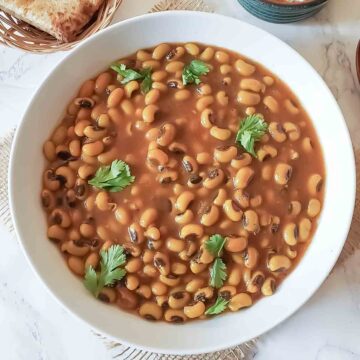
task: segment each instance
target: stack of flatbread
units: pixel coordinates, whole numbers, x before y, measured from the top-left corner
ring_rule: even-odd
[[[0,0],[0,9],[52,35],[62,42],[69,42],[73,40],[78,33],[82,30],[105,0]]]

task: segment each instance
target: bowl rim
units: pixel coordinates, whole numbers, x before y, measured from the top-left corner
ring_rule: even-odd
[[[337,110],[340,116],[342,125],[347,136],[344,144],[349,154],[349,160],[352,165],[349,173],[352,182],[354,186],[350,189],[349,208],[348,210],[349,216],[343,226],[344,238],[339,240],[332,259],[326,263],[326,267],[318,283],[311,288],[304,298],[286,313],[283,317],[267,326],[257,335],[260,336],[281,323],[292,315],[304,305],[314,294],[322,284],[335,264],[339,256],[347,237],[351,224],[355,201],[356,182],[355,167],[355,160],[350,136],[348,128],[339,106],[327,85],[321,77],[309,63],[309,62],[287,44],[275,36],[260,28],[240,20],[223,15],[190,11],[169,11],[142,15],[119,22],[101,31],[85,41],[67,55],[49,72],[33,95],[27,106],[15,135],[11,150],[8,183],[10,208],[15,230],[20,243],[21,248],[31,268],[44,285],[47,290],[57,301],[64,308],[90,327],[112,339],[119,341],[123,344],[143,350],[157,353],[179,355],[177,354],[188,355],[213,352],[223,350],[237,345],[240,343],[234,338],[230,341],[219,344],[214,342],[210,345],[208,344],[194,350],[183,350],[177,349],[164,351],[164,349],[149,346],[145,346],[131,341],[120,339],[110,333],[102,327],[94,324],[84,316],[66,304],[65,300],[53,288],[45,278],[43,273],[37,270],[37,266],[32,257],[28,252],[24,234],[25,229],[20,228],[16,213],[18,206],[15,201],[16,188],[13,185],[13,181],[16,165],[15,161],[17,150],[20,146],[19,138],[22,136],[22,129],[24,126],[28,111],[32,107],[38,96],[48,85],[48,81],[56,70],[70,57],[77,56],[88,43],[93,41],[116,28],[124,26],[129,23],[140,22],[145,18],[174,17],[183,16],[190,17],[208,17],[225,21],[233,21],[262,33],[280,44],[295,56],[302,60],[312,74],[323,85],[323,90],[327,92]]]
[[[283,4],[275,2],[273,2],[273,0],[250,0],[251,1],[260,3],[265,6],[272,8],[283,9],[302,9],[323,4],[324,4],[329,0],[311,0],[307,3]],[[278,1],[276,0],[274,0],[274,1]]]

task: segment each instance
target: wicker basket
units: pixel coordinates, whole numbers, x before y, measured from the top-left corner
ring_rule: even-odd
[[[107,26],[110,22],[115,12],[123,0],[105,0],[99,9],[81,33],[78,34],[74,41],[67,43],[61,42],[52,36],[34,27],[23,21],[17,19],[1,10],[0,11],[0,42],[9,46],[16,47],[29,52],[38,53],[49,53],[58,51],[69,50],[81,41]]]

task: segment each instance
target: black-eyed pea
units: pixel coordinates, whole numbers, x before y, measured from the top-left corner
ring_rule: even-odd
[[[231,286],[227,285],[222,287],[221,287],[218,292],[218,296],[219,296],[225,300],[229,301],[236,293],[236,288],[235,286]]]
[[[199,100],[197,100],[195,107],[197,111],[201,112],[210,106],[214,101],[214,97],[211,95],[204,95],[206,96],[202,96]]]
[[[70,167],[66,166],[61,166],[57,168],[55,172],[55,177],[53,173],[51,175],[49,179],[49,173],[46,178],[50,181],[54,181],[58,180],[61,184],[64,184],[66,188],[72,188],[75,184],[76,177],[74,172]],[[52,190],[50,187],[46,186],[47,187],[51,190]],[[44,183],[45,181],[47,179],[44,179]]]
[[[168,304],[170,308],[178,310],[183,308],[189,303],[190,299],[190,295],[188,292],[184,291],[177,291],[171,293],[168,299]]]
[[[53,224],[57,224],[61,226],[63,228],[69,228],[72,223],[71,217],[70,216],[67,212],[62,209],[57,208],[53,210],[50,215],[50,220]]]
[[[138,304],[139,300],[137,295],[133,292],[124,287],[118,287],[117,290],[117,303],[116,303],[120,308],[128,310],[136,308]]]
[[[171,237],[167,239],[166,244],[168,250],[173,252],[178,253],[184,250],[186,245],[184,241],[184,240],[173,238]]]
[[[200,117],[200,121],[201,125],[205,128],[210,129],[213,127],[214,123],[214,113],[212,109],[208,108],[207,108],[203,110]]]
[[[48,161],[54,161],[56,158],[56,149],[55,151],[56,146],[55,146],[54,142],[50,141],[46,141],[43,146],[43,152],[45,156]]]
[[[271,257],[268,262],[268,267],[270,271],[274,272],[278,272],[287,271],[291,266],[291,261],[287,256],[283,255],[275,255]]]
[[[215,60],[221,64],[225,64],[229,63],[230,59],[230,58],[229,54],[224,51],[220,50],[219,50],[215,52],[215,57],[214,55]]]
[[[190,269],[192,273],[197,274],[201,273],[203,271],[207,268],[208,264],[206,264],[200,263],[195,260],[191,260],[190,265]]]
[[[298,201],[291,201],[288,206],[288,213],[293,216],[296,216],[300,214],[302,207],[300,202]]]
[[[303,137],[302,144],[302,149],[307,153],[309,153],[313,151],[313,145],[311,139],[309,137],[305,137],[304,139]]]
[[[81,235],[86,238],[91,238],[95,236],[96,232],[95,226],[94,225],[90,223],[85,222],[80,225],[79,230]]]
[[[196,302],[195,304],[184,307],[184,313],[189,319],[197,318],[204,314],[205,310],[205,305],[203,302],[199,301],[200,302]]]
[[[90,121],[86,120],[82,120],[78,122],[77,122],[74,128],[74,131],[77,136],[80,137],[84,136],[84,132],[85,128],[91,124]]]
[[[289,246],[288,246],[286,248],[285,246],[285,251],[286,257],[287,255],[290,259],[294,259],[296,258],[298,253],[297,252],[297,251],[293,249]]]
[[[254,269],[257,265],[259,261],[259,254],[258,250],[254,247],[249,246],[245,251],[243,255],[244,257],[244,265],[249,269]]]
[[[168,304],[168,296],[166,295],[157,295],[155,299],[157,304],[161,307],[161,308],[166,309],[169,307]]]
[[[299,223],[299,231],[300,241],[303,242],[307,241],[309,239],[311,232],[312,224],[310,220],[306,218],[303,218]]]
[[[201,52],[200,56],[199,56],[202,61],[209,61],[213,58],[215,51],[213,48],[209,47],[207,47]]]
[[[227,106],[229,102],[229,98],[225,91],[221,90],[222,91],[217,92],[216,97],[215,95],[217,103],[222,106]]]
[[[214,255],[209,252],[204,245],[201,245],[200,249],[196,256],[194,260],[201,264],[208,264],[212,263],[214,259]],[[203,244],[208,238],[207,236],[202,239],[203,240]]]
[[[143,242],[145,240],[143,228],[137,223],[132,223],[128,228],[128,233],[130,241],[135,244],[139,244]]]
[[[298,226],[294,223],[288,223],[284,228],[283,232],[283,236],[284,240],[288,245],[293,246],[297,244],[299,235],[299,230]]]
[[[220,72],[222,75],[226,75],[231,73],[233,69],[231,65],[227,64],[222,64],[220,67]]]
[[[246,256],[246,252],[242,252],[244,253],[235,253],[231,254],[231,257],[233,261],[234,262],[239,265],[244,265],[244,257]]]
[[[199,168],[198,164],[194,158],[190,156],[187,155],[183,157],[182,161],[182,165],[185,171],[186,172],[190,174],[194,174],[198,172],[198,168]]]
[[[102,141],[98,140],[93,142],[84,144],[82,147],[82,153],[87,156],[91,156],[92,157],[97,156],[102,153],[104,149],[104,145]]]
[[[168,163],[169,159],[169,156],[162,150],[158,148],[154,148],[154,149],[149,150],[147,156],[147,160],[151,165],[156,166],[164,166]]]
[[[259,292],[265,280],[265,277],[263,272],[261,271],[255,271],[251,276],[250,281],[247,282],[246,287],[248,292],[253,294]]]
[[[272,77],[268,76],[264,76],[263,78],[263,82],[264,82],[266,86],[272,86],[275,82],[275,81]]]
[[[173,273],[175,275],[182,275],[186,274],[187,270],[187,266],[184,264],[179,262],[175,262],[171,264],[171,273]]]
[[[272,96],[265,96],[263,100],[263,103],[267,109],[268,108],[272,113],[278,113],[279,111],[279,105],[277,100]]]
[[[109,108],[113,107],[117,107],[120,103],[123,98],[124,94],[124,89],[120,88],[115,88],[110,94],[107,100],[107,105]],[[127,90],[126,93],[127,95]],[[126,90],[126,87],[125,88]]]
[[[195,56],[199,55],[200,51],[199,47],[196,44],[192,43],[186,43],[184,46],[187,53],[188,53],[193,56]]]
[[[162,171],[159,175],[156,176],[156,180],[161,184],[168,184],[177,180],[178,178],[178,172],[173,170],[172,171],[168,170],[164,170],[166,171]]]
[[[143,269],[143,273],[147,276],[153,278],[157,277],[158,276],[158,272],[156,268],[152,265],[146,264]]]
[[[160,91],[157,89],[151,89],[145,96],[145,105],[149,105],[154,104],[159,100],[160,96]]]
[[[242,224],[245,230],[252,233],[256,233],[260,230],[259,219],[258,214],[253,210],[246,210],[243,215],[242,220]]]
[[[95,87],[95,82],[92,80],[86,80],[82,85],[79,91],[78,97],[89,97],[93,95]]]
[[[110,120],[110,123],[113,123],[119,126],[123,126],[123,115],[119,108],[109,108],[106,115],[107,115]],[[123,99],[120,105],[122,109],[124,107],[123,103],[125,102],[125,105],[128,100],[125,99],[124,101]],[[127,109],[128,112],[131,109]]]
[[[141,62],[152,59],[152,55],[146,51],[144,50],[139,50],[138,52],[137,50],[136,56],[137,60],[141,61]]]
[[[216,139],[223,141],[224,141],[230,138],[231,134],[231,130],[223,128],[221,128],[217,126],[212,126],[210,130],[210,135]]]
[[[201,216],[200,221],[201,224],[208,227],[213,226],[218,220],[220,216],[220,212],[218,207],[214,205],[210,205],[205,208]]]
[[[184,62],[180,61],[172,61],[167,64],[166,63],[165,70],[169,73],[175,73],[179,71],[182,71],[184,67]]]
[[[231,236],[227,236],[226,239],[225,246],[225,250],[230,252],[232,253],[236,253],[244,251],[248,245],[248,239],[245,237],[233,235]]]
[[[159,277],[160,281],[166,285],[170,287],[174,287],[180,284],[181,278],[178,276],[173,274],[163,275],[161,274]]]
[[[182,239],[189,240],[193,240],[198,239],[202,237],[204,232],[203,226],[196,224],[190,223],[192,224],[187,224],[181,228],[180,232],[180,236]]]
[[[214,159],[221,163],[228,163],[232,160],[236,158],[238,149],[234,146],[224,145],[225,146],[220,146],[214,149]]]
[[[261,98],[259,94],[244,90],[240,90],[237,95],[237,101],[242,105],[250,106],[254,106],[259,104],[261,100]]]
[[[300,128],[294,123],[290,122],[286,122],[283,124],[283,128],[286,133],[287,133],[288,137],[291,141],[295,141],[299,139],[301,135]]]
[[[231,221],[236,222],[240,221],[242,219],[243,213],[240,206],[237,202],[237,201],[231,199],[227,199],[224,203],[223,205],[223,209],[226,215]]]
[[[242,79],[240,82],[240,88],[244,90],[249,90],[257,93],[261,91],[264,87],[264,85],[259,81],[255,79],[251,78],[245,78],[247,79]]]
[[[151,289],[152,293],[156,296],[162,296],[166,294],[168,290],[168,289],[166,285],[160,281],[156,281],[151,284]]]
[[[130,223],[131,219],[131,217],[129,212],[126,208],[122,207],[117,207],[114,214],[115,214],[115,218],[119,223],[123,225],[127,225]]]
[[[67,136],[67,129],[65,126],[61,125],[55,129],[51,137],[51,139],[54,145],[58,145],[64,143],[65,140]]]
[[[79,276],[83,276],[84,275],[85,267],[84,260],[76,256],[69,256],[67,260],[67,262],[68,266],[73,273]]]
[[[139,221],[141,227],[142,226],[143,228],[147,228],[150,226],[154,224],[158,217],[158,211],[154,208],[147,208],[142,214]]]
[[[179,258],[184,261],[187,261],[194,255],[198,248],[197,249],[197,244],[193,241],[187,241],[185,250],[181,251],[179,254]]]
[[[191,94],[192,93],[188,90],[186,89],[182,89],[175,92],[174,97],[176,101],[184,101],[190,98]]]
[[[286,99],[284,103],[284,105],[286,109],[290,114],[295,115],[299,114],[300,112],[299,108],[296,106],[294,102],[289,99]]]
[[[158,270],[160,273],[160,274],[165,276],[169,274],[170,272],[170,261],[168,255],[162,252],[156,252],[154,256],[154,261],[153,259],[154,265]]]
[[[154,258],[154,251],[153,251],[149,249],[145,249],[143,252],[141,257],[144,264],[152,263]]]
[[[160,320],[162,316],[162,308],[154,302],[149,302],[149,301],[144,303],[140,306],[139,311],[140,316],[144,317],[145,319],[153,321]]]
[[[201,152],[196,155],[196,160],[198,164],[203,165],[208,165],[212,163],[212,156],[207,152]]]
[[[255,114],[256,112],[256,108],[252,106],[250,106],[245,109],[245,114],[249,116]]]
[[[227,198],[227,193],[225,189],[222,188],[218,190],[213,200],[214,205],[221,206],[223,206]]]
[[[197,277],[191,280],[187,283],[185,288],[187,292],[192,293],[194,293],[203,286],[204,286],[205,282],[206,281],[202,278]]]
[[[270,158],[272,158],[276,157],[278,153],[277,149],[273,146],[265,144],[266,145],[262,145],[258,150],[256,154],[259,161],[263,162]]]
[[[98,127],[100,126],[94,125],[90,125],[86,127],[83,132],[86,137],[93,141],[97,141],[103,138],[107,133],[107,129],[103,128]],[[89,156],[96,156],[94,155],[90,155],[84,152],[84,153],[85,154]],[[84,151],[84,147],[83,146],[83,151]]]
[[[213,168],[208,171],[207,177],[203,182],[203,186],[207,189],[214,189],[219,186],[224,182],[225,178],[225,174],[223,170],[218,168]]]
[[[191,174],[188,179],[187,184],[187,185],[189,188],[193,188],[200,187],[201,183],[203,179],[203,177],[197,174]],[[199,193],[199,191],[207,190],[203,188],[202,188],[198,190],[198,195]]]
[[[214,295],[214,290],[212,287],[208,286],[207,287],[201,288],[196,291],[194,295],[194,301],[200,301],[205,302],[208,300],[212,299]]]
[[[316,195],[320,193],[322,189],[323,183],[323,179],[321,175],[317,174],[314,174],[310,176],[308,180],[307,185],[308,190],[311,195]]]
[[[240,153],[242,154],[238,154],[235,158],[231,160],[231,166],[236,169],[239,169],[247,166],[251,164],[252,160],[252,158],[250,154],[246,153]]]
[[[269,296],[273,295],[276,289],[276,282],[274,278],[271,277],[267,277],[261,287],[261,293],[265,296]]]
[[[236,266],[237,267],[233,267],[233,268],[229,273],[229,275],[227,279],[227,284],[234,287],[239,285],[242,280],[242,273],[241,268]]]
[[[240,205],[241,208],[246,208],[250,206],[250,196],[247,192],[242,189],[239,189],[234,192],[234,198],[236,201],[238,205]]]
[[[128,260],[125,266],[125,270],[129,273],[135,273],[139,272],[142,268],[143,266],[143,262],[140,258],[136,257],[138,258],[132,258]]]
[[[159,90],[160,92],[164,92],[164,93],[168,91],[168,89],[167,85],[163,83],[158,81],[154,81],[152,84],[152,88],[155,89]]]
[[[95,82],[95,93],[98,94],[103,94],[105,91],[106,87],[110,84],[112,80],[112,76],[107,72],[103,72],[105,73],[101,73],[97,78]]]
[[[160,44],[156,47],[155,48],[152,53],[152,58],[155,60],[160,60],[164,58],[169,52],[171,49],[170,45],[166,44],[167,43],[164,43]]]
[[[56,201],[54,193],[46,189],[43,189],[41,193],[41,202],[44,209],[48,210],[52,210],[56,204]]]
[[[161,68],[161,65],[159,61],[155,60],[146,60],[142,62],[142,68],[147,69],[157,70]]]
[[[165,123],[160,127],[158,135],[156,139],[157,144],[165,147],[169,145],[173,142],[176,133],[176,129],[174,125],[170,123]]]
[[[151,226],[147,228],[144,234],[146,237],[147,238],[156,241],[160,240],[161,235],[160,231],[157,227]]]
[[[271,180],[273,173],[273,169],[271,165],[266,165],[262,167],[261,171],[261,175],[262,179],[267,181]]]
[[[194,193],[193,193],[189,191],[184,191],[178,196],[175,203],[175,207],[177,211],[181,214],[185,212],[188,208],[195,197]]]
[[[235,63],[234,65],[236,70],[238,71],[240,75],[244,76],[248,76],[252,75],[255,71],[256,70],[255,66],[252,65],[248,63],[241,59],[238,59]]]
[[[237,311],[243,308],[244,308],[248,307],[252,305],[252,299],[250,295],[246,293],[239,293],[231,298],[228,306],[231,311]]]
[[[78,168],[78,175],[81,179],[85,180],[89,180],[95,174],[96,170],[96,169],[94,166],[86,164],[84,164]],[[84,189],[85,191],[85,186]]]
[[[189,209],[186,210],[186,211],[175,216],[175,221],[179,224],[184,225],[188,224],[193,220],[194,216],[193,212]]]
[[[281,124],[277,122],[271,122],[269,125],[268,130],[270,134],[274,140],[280,143],[284,142],[287,138],[287,136],[282,124]]]
[[[275,169],[274,176],[275,182],[280,185],[286,185],[289,181],[291,178],[293,171],[293,169],[291,165],[284,163],[278,163]]]
[[[114,303],[116,300],[117,295],[115,290],[113,288],[107,287],[103,287],[105,288],[102,288],[98,296],[98,299],[106,303]]]
[[[245,166],[245,167],[240,168],[233,179],[234,187],[237,189],[245,189],[250,183],[253,179],[255,174],[254,170],[250,167],[249,166]]]
[[[89,268],[87,267],[92,266],[93,269],[96,269],[99,263],[100,259],[99,254],[95,252],[89,254],[86,259],[85,262],[85,268]]]
[[[87,196],[84,202],[84,207],[87,209],[85,210],[91,211],[95,209],[95,201],[96,195],[94,192],[94,194]]]
[[[83,153],[82,152],[81,158],[82,162],[90,165],[96,165],[98,163],[97,158],[98,157],[92,156],[87,155]],[[98,155],[100,156],[103,154]]]
[[[47,233],[47,237],[51,240],[55,242],[60,242],[65,240],[67,236],[67,234],[66,230],[59,225],[57,224],[56,224],[48,227]]]
[[[167,309],[164,314],[164,318],[167,322],[176,323],[181,323],[185,322],[187,318],[183,311],[184,310]]]
[[[151,104],[145,107],[142,113],[142,117],[144,122],[149,123],[151,123],[155,121],[155,117],[157,112],[159,111],[159,107],[157,105]]]
[[[98,192],[95,199],[95,203],[98,209],[102,211],[116,210],[115,209],[117,205],[116,204],[116,203],[111,202],[111,199],[109,193],[105,191],[101,191],[99,192]]]

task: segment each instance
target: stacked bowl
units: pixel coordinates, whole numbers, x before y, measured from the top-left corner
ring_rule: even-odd
[[[303,20],[313,15],[324,7],[329,0],[238,0],[241,5],[249,12],[260,19],[270,22],[277,23],[288,23]]]

